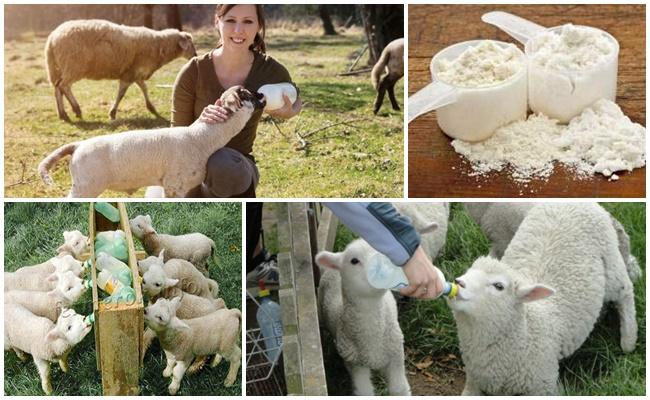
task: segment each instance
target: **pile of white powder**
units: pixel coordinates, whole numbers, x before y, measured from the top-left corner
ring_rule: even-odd
[[[497,129],[491,137],[482,142],[473,143],[455,139],[451,145],[471,163],[473,170],[472,175],[484,175],[492,171],[500,171],[507,168],[516,182],[527,182],[534,178],[546,178],[554,171],[554,161],[562,163],[574,170],[578,177],[587,177],[599,172],[613,180],[617,180],[616,171],[631,170],[645,165],[645,127],[633,122],[623,114],[618,105],[602,98],[570,121],[568,125],[561,125],[541,114],[534,114],[524,121],[518,121]]]
[[[563,26],[560,32],[545,32],[534,38],[533,46],[535,50],[531,60],[538,65],[558,70],[584,70],[595,66],[610,58],[616,50],[616,45],[610,38],[603,33],[594,29],[567,24]]]
[[[502,47],[494,41],[486,40],[481,42],[476,46],[470,47],[453,60],[438,60],[435,66],[437,78],[446,83],[458,86],[475,88],[492,85],[506,80],[520,71],[523,67],[520,53],[514,44]]]

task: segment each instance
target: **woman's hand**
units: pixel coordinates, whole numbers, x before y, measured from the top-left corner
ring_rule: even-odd
[[[288,119],[296,115],[301,111],[302,107],[302,102],[300,98],[297,98],[295,103],[292,104],[290,98],[285,94],[283,94],[284,103],[283,107],[272,111],[266,111],[270,116],[284,119]]]
[[[408,280],[410,286],[400,289],[400,293],[406,296],[424,299],[436,298],[443,291],[443,283],[439,281],[436,269],[420,245],[409,261],[403,266],[403,270]]]
[[[224,122],[228,119],[230,115],[228,110],[222,106],[221,99],[217,99],[214,105],[209,105],[204,108],[199,118],[199,121],[210,124],[220,123]]]

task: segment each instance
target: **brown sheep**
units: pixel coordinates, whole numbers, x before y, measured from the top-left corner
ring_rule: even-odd
[[[66,97],[77,117],[81,119],[81,110],[71,90],[72,84],[82,79],[100,80],[105,79],[119,79],[118,95],[109,113],[111,119],[115,119],[118,105],[130,85],[135,82],[142,90],[148,110],[157,116],[159,115],[149,98],[145,82],[160,67],[181,56],[188,58],[197,56],[190,34],[173,29],[157,31],[142,27],[135,27],[120,25],[104,20],[71,20],[60,25],[49,35],[45,47],[45,56],[49,80],[54,87],[58,116],[65,121],[70,121],[64,109],[63,96]]]

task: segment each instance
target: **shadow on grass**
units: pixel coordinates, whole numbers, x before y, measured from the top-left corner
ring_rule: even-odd
[[[300,84],[301,95],[303,99],[309,102],[311,108],[320,111],[326,111],[341,112],[345,113],[359,109],[368,109],[370,117],[373,115],[370,108],[374,100],[374,91],[371,87],[369,81],[367,88],[362,86],[361,91],[357,91],[359,83],[344,83],[340,82],[336,83],[330,82],[311,81]]]

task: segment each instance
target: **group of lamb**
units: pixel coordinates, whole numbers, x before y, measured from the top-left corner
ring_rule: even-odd
[[[218,284],[207,276],[207,260],[213,255],[214,242],[206,236],[198,233],[177,236],[158,234],[152,226],[149,215],[133,218],[129,224],[135,236],[141,240],[149,257],[139,262],[139,271],[142,276],[143,292],[151,299],[145,310],[145,350],[156,336],[167,357],[167,364],[162,376],[173,377],[168,392],[176,395],[186,370],[196,372],[204,365],[207,357],[214,356],[211,366],[215,366],[225,357],[230,363],[230,369],[224,383],[227,387],[234,383],[241,363],[241,351],[239,347],[241,312],[236,309],[227,309],[223,299],[218,298]],[[5,351],[13,349],[21,360],[26,360],[26,353],[31,354],[38,369],[45,394],[52,394],[49,362],[58,362],[64,372],[68,372],[67,358],[69,353],[91,330],[93,324],[70,308],[87,289],[80,276],[84,271],[80,259],[88,258],[89,246],[88,238],[78,231],[64,232],[64,244],[58,248],[58,255],[39,265],[21,268],[14,272],[5,272]]]
[[[633,352],[638,338],[633,283],[642,274],[636,258],[630,254],[630,240],[622,225],[597,203],[467,203],[463,206],[471,218],[480,226],[492,243],[489,255],[478,258],[466,272],[454,280],[459,288],[457,296],[446,300],[455,318],[466,379],[462,395],[556,395],[562,392],[559,381],[559,360],[569,356],[583,344],[594,327],[605,303],[613,302],[620,318],[620,345],[624,352]],[[379,370],[385,375],[390,395],[410,395],[410,387],[405,374],[403,337],[399,324],[395,299],[389,290],[372,288],[367,282],[365,264],[376,251],[361,239],[356,239],[342,253],[320,252],[315,260],[323,270],[319,287],[319,318],[333,336],[337,349],[351,375],[356,396],[374,394],[370,371]],[[395,205],[400,213],[410,218],[422,239],[421,246],[433,261],[445,244],[450,209],[448,204],[402,203]]]

